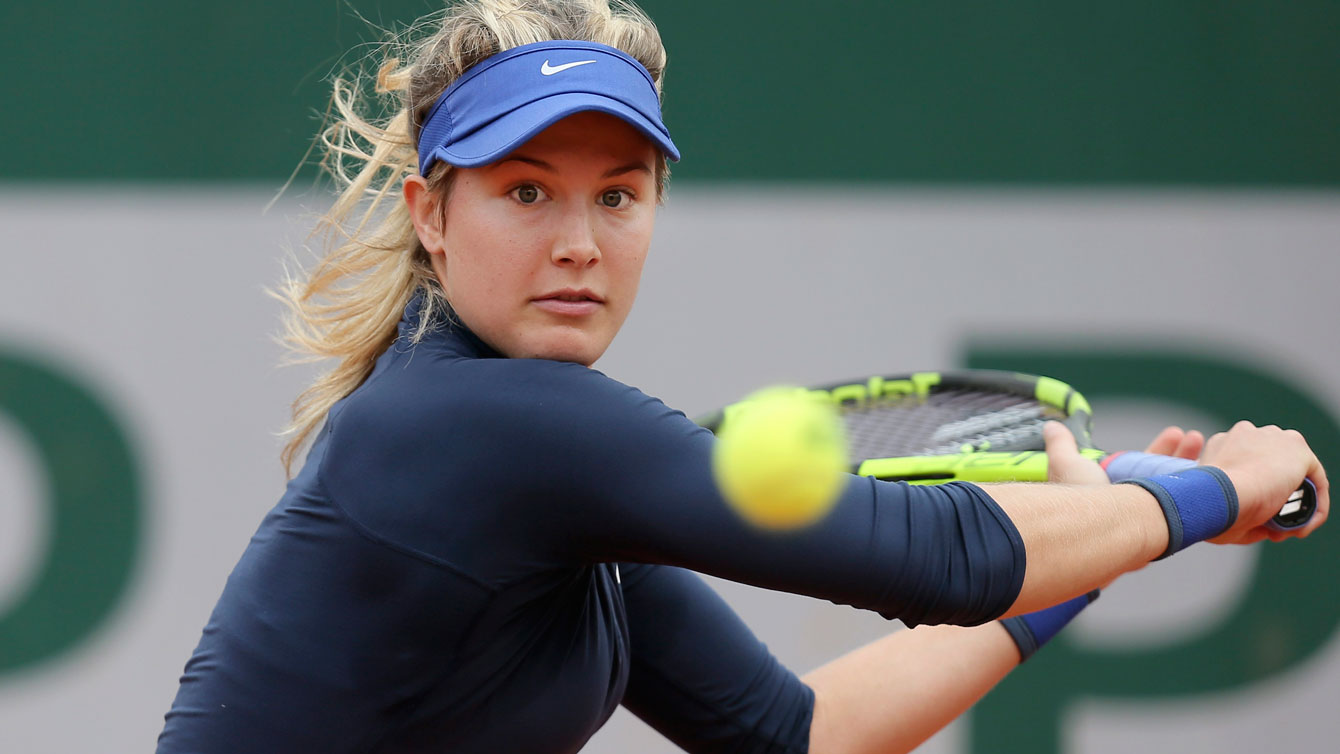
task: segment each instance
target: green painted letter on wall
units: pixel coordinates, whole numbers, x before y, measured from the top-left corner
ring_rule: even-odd
[[[128,438],[111,412],[80,381],[28,354],[0,351],[0,411],[10,417],[36,448],[41,461],[51,525],[35,577],[23,589],[10,610],[0,616],[0,674],[33,665],[62,654],[89,636],[115,608],[129,582],[139,544],[142,512],[137,467]]]
[[[980,702],[971,715],[972,752],[1054,754],[1061,751],[1061,727],[1067,707],[1081,697],[1117,699],[1185,698],[1249,686],[1298,666],[1330,641],[1340,623],[1340,600],[1317,598],[1316,584],[1295,575],[1331,573],[1340,554],[1340,532],[1329,526],[1303,542],[1260,546],[1258,563],[1237,606],[1218,623],[1185,640],[1136,651],[1080,649],[1060,637]],[[1240,419],[1300,429],[1323,462],[1333,469],[1340,458],[1340,426],[1319,402],[1271,374],[1233,362],[1204,356],[1139,350],[1109,351],[991,345],[970,348],[965,364],[972,368],[1002,369],[1048,375],[1067,381],[1090,398],[1151,398],[1184,404],[1219,420],[1225,427]]]

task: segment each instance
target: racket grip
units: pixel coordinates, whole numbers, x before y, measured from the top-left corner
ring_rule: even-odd
[[[1168,474],[1199,465],[1195,460],[1131,451],[1109,454],[1101,463],[1112,482]],[[1311,480],[1305,479],[1302,485],[1289,498],[1278,513],[1267,522],[1266,526],[1277,531],[1289,531],[1302,527],[1308,523],[1316,509],[1316,489]]]

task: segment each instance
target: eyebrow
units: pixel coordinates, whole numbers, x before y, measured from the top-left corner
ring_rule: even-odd
[[[540,168],[550,172],[556,172],[555,168],[545,161],[516,154],[507,157],[494,163],[490,167],[495,168],[500,167],[509,162],[519,162]]]
[[[492,167],[499,167],[506,163],[515,161],[534,166],[543,170],[554,173],[559,172],[550,164],[537,158],[513,154],[493,164]],[[601,177],[608,178],[626,173],[640,171],[652,176],[653,170],[643,161],[638,160],[612,168],[604,173]]]
[[[650,175],[654,172],[650,168],[645,162],[639,160],[620,166],[613,168],[605,173],[601,178],[608,178],[626,173],[640,171]]]

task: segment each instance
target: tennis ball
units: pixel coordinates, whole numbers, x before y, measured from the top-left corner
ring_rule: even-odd
[[[713,475],[724,498],[741,517],[756,527],[775,530],[795,529],[815,523],[829,511],[840,494],[848,466],[846,443],[842,423],[832,402],[825,396],[813,394],[801,388],[779,387],[763,390],[728,408],[712,455]]]

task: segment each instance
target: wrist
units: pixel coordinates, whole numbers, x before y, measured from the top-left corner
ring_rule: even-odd
[[[1029,658],[1067,625],[1086,607],[1099,597],[1099,590],[1096,590],[1043,610],[1009,618],[1000,621],[1019,651],[1021,663]]]
[[[1232,526],[1238,516],[1238,500],[1233,484],[1222,470],[1208,466],[1199,466],[1172,473],[1142,478],[1125,480],[1121,483],[1140,487],[1153,496],[1159,505],[1165,523],[1166,545],[1155,559],[1165,558],[1195,543],[1219,535]]]

